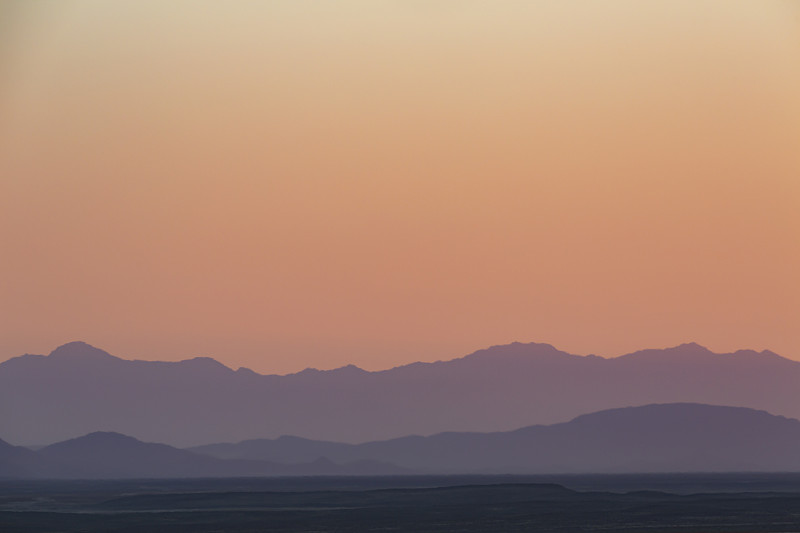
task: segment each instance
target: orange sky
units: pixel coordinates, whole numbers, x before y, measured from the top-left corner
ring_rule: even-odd
[[[514,341],[548,342],[569,352],[608,355],[695,341],[718,351],[764,347],[800,360],[800,4],[792,0],[457,2],[453,1],[115,2],[4,2],[0,8],[0,360],[26,352],[44,353],[69,340],[83,340],[126,358],[173,360],[208,354],[231,366],[279,373],[353,363],[373,370],[413,361],[452,358],[486,346]]]

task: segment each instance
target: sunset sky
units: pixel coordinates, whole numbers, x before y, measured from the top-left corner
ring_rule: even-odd
[[[515,341],[547,342],[572,353],[608,356],[695,341],[717,351],[768,349],[800,361],[800,2],[793,0],[444,1],[410,0],[227,2],[6,1],[0,3],[0,361],[24,353],[46,353],[67,341],[82,340],[125,358],[176,360],[207,354],[230,366],[277,374],[349,363],[374,371],[418,360],[450,359],[487,346]]]

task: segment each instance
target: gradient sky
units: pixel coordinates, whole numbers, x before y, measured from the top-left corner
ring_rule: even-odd
[[[548,342],[571,353],[609,355],[694,341],[717,351],[766,348],[800,360],[800,3],[793,0],[519,1],[162,2],[26,1],[0,3],[0,361],[26,352],[46,353],[66,341],[83,340],[126,358],[174,360],[208,354],[231,366],[278,373],[348,364],[375,370],[417,360],[450,359],[489,345],[518,341]]]

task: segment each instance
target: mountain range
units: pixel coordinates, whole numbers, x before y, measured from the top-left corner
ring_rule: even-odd
[[[312,439],[355,443],[415,435],[430,435],[445,431],[476,432],[507,431],[534,424],[552,424],[603,409],[659,403],[690,402],[755,408],[794,418],[800,417],[800,363],[767,351],[744,350],[718,355],[697,344],[684,344],[673,348],[645,350],[614,358],[568,354],[546,344],[512,344],[488,348],[454,360],[429,363],[415,363],[373,373],[351,366],[325,371],[310,369],[291,375],[262,375],[245,368],[233,370],[211,358],[201,357],[178,362],[158,362],[122,359],[79,341],[60,346],[47,356],[26,354],[0,363],[0,426],[4,437],[21,444],[43,445],[98,431],[110,431],[182,447],[293,435]]]
[[[222,459],[157,443],[146,443],[132,437],[112,432],[95,432],[78,438],[56,443],[35,451],[0,441],[0,478],[23,479],[36,478],[59,479],[185,478],[214,477],[335,475],[394,475],[407,474],[408,470],[380,462],[365,460],[336,463],[321,456],[309,462],[288,464],[262,460],[236,459]]]
[[[272,440],[260,439],[233,444],[220,444],[195,447],[194,451],[221,458],[300,462],[323,456],[337,462],[360,460],[387,462],[419,471],[442,473],[595,473],[769,471],[800,471],[800,422],[753,409],[684,403],[613,409],[580,416],[566,423],[532,426],[508,432],[480,433],[442,433],[427,437],[413,436],[354,445],[286,437]]]
[[[310,475],[491,474],[637,473],[648,472],[743,472],[800,471],[800,421],[751,409],[683,403],[612,409],[578,417],[566,423],[532,426],[508,432],[480,433],[442,433],[427,437],[413,436],[356,445],[286,437],[201,446],[186,450],[162,444],[146,443],[118,433],[99,432],[50,445],[36,451],[0,442],[0,478],[167,478]]]

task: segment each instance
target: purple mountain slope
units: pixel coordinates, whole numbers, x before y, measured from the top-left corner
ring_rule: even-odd
[[[508,432],[481,433],[451,432],[355,444],[315,441],[292,437],[203,446],[184,451],[164,444],[147,443],[115,432],[97,432],[33,451],[0,442],[0,478],[157,478],[380,474],[441,473],[448,474],[493,473],[513,474],[530,473],[751,472],[800,472],[800,421],[752,409],[684,403],[613,409],[580,416],[567,423],[531,426]]]
[[[438,473],[590,473],[800,471],[800,421],[746,408],[677,403],[613,409],[580,416],[567,423],[532,426],[509,432],[485,433],[443,433],[426,437],[416,436],[358,444],[344,444],[285,437],[273,440],[255,440],[232,444],[217,444],[197,447],[192,450],[217,457],[292,462],[310,461],[321,456],[340,462],[360,460],[383,461],[423,472]]]
[[[409,473],[407,469],[397,467],[385,462],[364,459],[339,463],[323,458],[289,464],[270,461],[237,458],[223,459],[176,448],[167,445],[143,442],[128,436],[112,432],[95,432],[81,437],[53,444],[36,451],[10,445],[0,440],[0,479],[58,478],[81,479],[161,478],[222,477],[308,475],[393,475]]]
[[[47,463],[31,450],[20,446],[14,446],[0,439],[0,479],[5,478],[36,477],[43,474],[47,469]]]
[[[202,457],[195,453],[175,448],[162,444],[146,443],[122,434],[110,432],[95,432],[85,436],[53,444],[35,452],[41,457],[58,466],[50,471],[51,477],[84,478],[176,477],[220,476],[228,474],[244,475],[248,472],[257,472],[268,475],[276,473],[275,464],[241,461],[233,464],[219,458],[208,462],[209,457]]]
[[[571,355],[546,344],[513,344],[489,348],[452,361],[413,364],[378,372],[367,372],[351,366],[329,371],[309,370],[285,376],[261,375],[246,369],[233,370],[207,357],[174,363],[123,360],[83,343],[68,343],[47,356],[25,355],[0,363],[0,423],[4,437],[18,444],[45,444],[96,431],[113,431],[180,446],[292,435],[324,440],[360,442],[417,434],[428,435],[444,431],[505,431],[533,424],[552,424],[601,409],[659,403],[686,402],[751,407],[790,417],[800,417],[800,363],[767,352],[742,351],[719,355],[693,343],[662,350],[646,350],[615,358]]]

